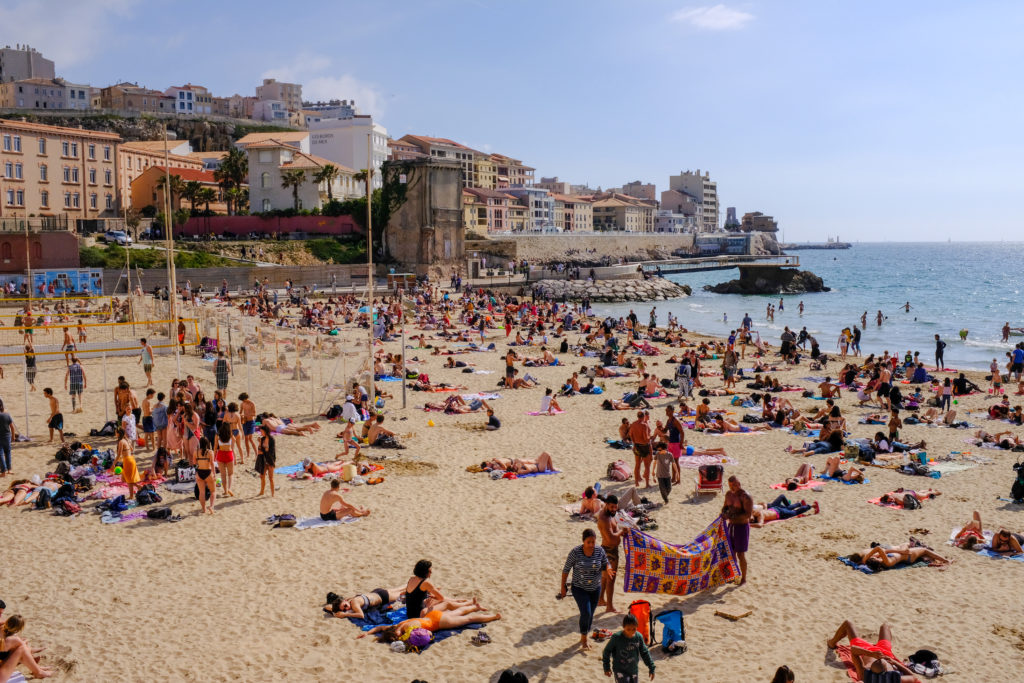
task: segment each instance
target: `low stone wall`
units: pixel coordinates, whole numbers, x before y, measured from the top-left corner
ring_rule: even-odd
[[[531,261],[554,261],[566,259],[596,260],[606,256],[614,259],[645,260],[669,257],[676,250],[693,248],[694,234],[656,233],[648,234],[604,233],[582,234],[564,234],[536,235],[501,235],[491,239],[466,241],[465,248],[467,255],[477,252],[505,258],[524,259]]]
[[[367,265],[326,265],[321,266],[290,266],[211,268],[176,268],[176,278],[179,288],[189,281],[195,289],[202,283],[206,292],[219,290],[222,280],[227,279],[229,290],[251,289],[256,280],[262,281],[266,276],[271,287],[282,288],[286,280],[291,280],[297,285],[316,285],[323,290],[331,287],[331,274],[336,275],[338,287],[347,287],[353,284],[366,284]],[[168,286],[168,276],[165,268],[142,271],[142,288],[149,293],[157,286]],[[106,269],[104,273],[104,294],[126,293],[126,281],[122,278],[116,292],[114,288],[123,271]],[[132,271],[132,286],[137,283],[136,270]]]
[[[557,300],[564,298],[572,300],[588,299],[594,302],[659,301],[668,299],[688,296],[689,292],[686,288],[661,278],[652,278],[645,280],[623,280],[588,282],[584,280],[542,280],[534,284],[533,289],[539,297],[550,298]]]

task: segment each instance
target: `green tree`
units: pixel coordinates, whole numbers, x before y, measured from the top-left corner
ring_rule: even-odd
[[[191,210],[195,211],[197,202],[197,198],[203,187],[201,183],[197,181],[188,181],[185,185],[181,193],[182,198],[186,199],[190,202]]]
[[[299,211],[299,190],[306,181],[305,171],[301,169],[291,169],[283,172],[281,176],[281,187],[284,189],[291,189],[293,196],[293,207],[295,211]]]
[[[205,187],[200,189],[196,196],[196,201],[204,204],[206,214],[210,215],[210,203],[217,200],[218,196],[217,191],[210,187]]]
[[[333,201],[333,183],[340,174],[340,170],[337,166],[327,163],[313,174],[313,179],[318,185],[326,183],[327,194],[329,202]]]
[[[168,177],[170,182],[169,189],[169,198],[172,209],[174,205],[176,197],[180,196],[186,185],[180,175],[174,174],[169,175],[163,174],[157,180],[156,185],[156,189],[164,191],[165,198],[167,198],[167,191]],[[162,204],[160,208],[163,209],[166,204]]]
[[[239,196],[237,192],[229,192],[233,190],[241,191],[243,185],[248,181],[248,159],[245,153],[237,148],[231,148],[222,159],[219,167],[214,172],[214,177],[225,192],[225,197],[228,204],[228,213],[232,214],[240,210],[237,203]]]

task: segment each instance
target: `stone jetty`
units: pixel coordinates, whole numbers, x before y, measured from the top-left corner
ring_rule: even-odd
[[[662,278],[652,277],[648,279],[626,279],[589,281],[583,280],[540,280],[533,285],[533,289],[537,296],[557,300],[564,298],[576,301],[586,299],[596,302],[662,301],[668,299],[689,296],[691,289],[685,285],[679,285]]]

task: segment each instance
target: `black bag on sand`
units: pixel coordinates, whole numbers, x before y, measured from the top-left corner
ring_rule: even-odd
[[[153,508],[147,510],[147,518],[151,519],[160,520],[169,519],[171,516],[171,511],[170,507],[165,506],[161,507]]]

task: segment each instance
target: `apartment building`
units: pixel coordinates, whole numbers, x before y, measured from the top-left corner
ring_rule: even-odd
[[[330,118],[314,117],[309,123],[310,149],[311,153],[329,160],[337,165],[358,169],[366,169],[369,161],[374,171],[372,185],[376,190],[382,187],[381,166],[389,158],[388,130],[368,115],[356,114],[346,118]]]
[[[287,110],[298,112],[302,109],[302,84],[280,82],[273,78],[263,79],[262,85],[256,87],[256,100],[266,100],[282,102]]]
[[[76,109],[88,110],[92,108],[91,87],[87,85],[73,84],[59,78],[53,79],[31,78],[0,83],[0,107],[27,109],[45,109],[49,110]]]
[[[27,45],[18,45],[13,48],[8,45],[0,49],[0,83],[38,78],[51,80],[55,78],[55,65],[53,61],[44,58],[41,53]]]
[[[497,167],[489,155],[481,152],[474,152],[474,187],[495,190],[497,183]]]
[[[740,227],[743,232],[771,232],[773,233],[778,231],[778,224],[772,216],[766,215],[761,212],[750,212],[743,215]]]
[[[510,187],[530,187],[534,185],[534,168],[524,165],[522,161],[498,154],[491,154],[491,160],[495,163],[497,176],[496,181],[498,190]]]
[[[466,188],[463,196],[469,195],[473,204],[477,211],[478,220],[474,229],[481,234],[511,231],[508,221],[509,207],[517,199],[504,192],[488,188]]]
[[[306,131],[276,131],[278,132],[256,133],[251,133],[241,138],[235,142],[235,146],[244,150],[251,145],[271,141],[283,143],[304,153],[310,153],[310,133]]]
[[[539,181],[535,183],[535,187],[545,189],[557,195],[569,195],[573,194],[570,183],[561,181],[557,177],[542,177]]]
[[[164,94],[174,99],[174,111],[179,114],[212,114],[213,105],[212,96],[205,87],[188,83],[183,86],[172,86],[166,90]]]
[[[69,219],[90,219],[116,216],[117,166],[116,148],[121,139],[116,134],[0,119],[0,217],[25,217],[31,214],[44,217],[65,216]]]
[[[462,167],[463,187],[474,187],[474,169],[475,151],[450,139],[411,135],[405,135],[399,141],[417,148],[423,154],[435,159],[452,160],[458,162]]]
[[[130,205],[138,210],[151,205],[159,211],[163,211],[167,200],[165,196],[162,179],[168,175],[167,168],[161,165],[151,165],[133,180],[125,193],[130,195]],[[218,213],[226,213],[227,209],[220,187],[212,172],[192,167],[172,166],[168,169],[171,176],[178,175],[184,183],[197,182],[204,188],[214,189],[218,195],[216,201],[210,203],[210,211]],[[172,211],[176,211],[183,207],[192,208],[182,196],[176,194],[173,198]],[[204,210],[206,205],[199,205],[194,208]]]
[[[136,83],[124,82],[105,87],[100,89],[100,106],[105,109],[109,109],[147,113],[173,113],[176,108],[176,99],[159,91],[140,86]]]
[[[270,122],[282,125],[289,125],[290,119],[290,113],[285,102],[280,100],[258,99],[253,105],[251,117],[253,120]]]
[[[656,200],[656,188],[654,184],[650,183],[646,183],[636,180],[623,185],[620,191],[623,194],[636,198],[652,201]]]
[[[654,232],[655,203],[616,193],[607,193],[593,196],[593,223],[595,231],[619,231],[645,233]]]
[[[387,141],[388,149],[388,161],[402,161],[428,157],[418,146],[398,140],[390,139]]]
[[[719,230],[719,202],[717,192],[717,183],[710,180],[708,171],[701,174],[700,168],[696,172],[688,171],[669,177],[669,190],[662,193],[662,208],[672,208],[683,200],[678,194],[687,195],[695,204],[701,232],[713,232]],[[678,193],[673,196],[672,192]],[[677,211],[683,213],[686,211]]]
[[[317,183],[313,177],[325,164],[332,164],[339,168],[340,173],[331,185],[330,194],[336,199],[342,200],[361,195],[363,185],[354,180],[356,171],[318,156],[303,152],[290,143],[270,138],[263,141],[246,144],[245,149],[248,156],[249,178],[249,201],[252,212],[261,212],[294,207],[293,189],[282,187],[282,177],[288,170],[302,170],[305,174],[305,182],[298,189],[299,209],[321,208],[328,198],[326,183]]]
[[[167,157],[165,162],[164,141],[153,141],[126,142],[119,145],[117,151],[118,168],[117,168],[119,196],[118,207],[120,211],[129,208],[140,209],[153,202],[147,200],[140,204],[136,202],[135,192],[133,182],[152,167],[169,167],[173,173],[184,170],[204,171],[203,162],[190,156],[190,145],[187,141],[171,140],[167,141]]]
[[[474,233],[478,235],[485,235],[489,232],[489,228],[487,218],[487,207],[486,203],[468,189],[462,189],[462,198],[463,224],[468,237],[469,233]]]
[[[556,232],[555,219],[555,200],[551,193],[541,188],[531,187],[511,187],[500,191],[506,194],[516,198],[527,207],[526,223],[523,227],[524,231],[545,232]]]
[[[553,194],[555,211],[554,223],[557,230],[565,232],[593,232],[594,228],[593,221],[593,202],[588,199],[576,196],[560,194]]]

